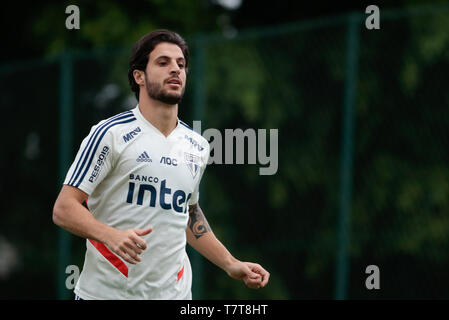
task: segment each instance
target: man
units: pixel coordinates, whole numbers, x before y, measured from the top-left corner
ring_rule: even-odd
[[[241,280],[250,288],[260,288],[266,286],[270,274],[258,264],[240,261],[233,257],[214,235],[198,203],[200,182],[207,164],[210,149],[206,140],[177,118],[179,102],[184,94],[189,56],[186,42],[177,34],[167,30],[157,30],[142,37],[133,47],[128,77],[139,104],[133,109],[102,121],[93,127],[82,143],[74,162],[69,170],[53,209],[53,220],[55,224],[79,236],[86,238],[87,247],[83,269],[75,289],[76,298],[87,299],[191,299],[192,271],[185,248],[187,242],[207,259],[221,268],[232,278]]]

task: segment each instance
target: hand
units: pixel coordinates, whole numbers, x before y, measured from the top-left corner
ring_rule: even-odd
[[[236,261],[228,268],[227,272],[229,276],[235,279],[242,280],[246,286],[252,289],[257,289],[262,288],[268,283],[270,275],[265,269],[258,264],[249,262]]]
[[[151,227],[147,229],[135,229],[121,230],[113,229],[114,231],[110,234],[106,243],[109,248],[123,259],[129,263],[135,264],[141,261],[141,259],[139,256],[147,247],[145,240],[140,237],[148,234],[152,232],[152,228]]]

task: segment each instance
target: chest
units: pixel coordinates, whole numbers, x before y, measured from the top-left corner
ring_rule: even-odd
[[[173,193],[180,189],[187,194],[193,192],[200,178],[200,171],[202,164],[200,155],[196,151],[185,139],[183,135],[178,135],[170,138],[170,139],[157,136],[142,134],[132,141],[125,144],[121,153],[116,161],[116,169],[118,174],[122,176],[126,176],[130,182],[134,182],[136,186],[139,185],[149,185],[159,190],[163,188]]]

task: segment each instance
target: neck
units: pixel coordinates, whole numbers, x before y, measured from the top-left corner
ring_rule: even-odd
[[[177,124],[178,105],[172,105],[166,104],[160,101],[152,99],[146,95],[142,95],[139,99],[139,109],[144,118],[160,131],[163,135],[167,137],[175,128]]]

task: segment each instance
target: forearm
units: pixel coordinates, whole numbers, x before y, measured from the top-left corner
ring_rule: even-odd
[[[242,280],[250,288],[257,289],[263,287],[268,283],[269,273],[259,265],[251,262],[243,262],[235,259],[219,240],[214,235],[199,205],[195,204],[189,208],[189,222],[186,230],[187,240],[190,245],[207,259],[222,269],[232,278]]]
[[[186,232],[188,243],[197,251],[207,259],[228,273],[229,266],[233,263],[237,261],[220,241],[216,238],[209,225],[201,209],[198,204],[190,207],[189,212],[189,223]]]
[[[105,243],[109,232],[111,231],[112,227],[102,223],[94,218],[92,214],[84,207],[78,199],[72,197],[68,197],[63,194],[58,197],[53,210],[53,222],[64,229],[78,236],[94,240]]]
[[[104,243],[115,253],[119,255],[124,260],[132,264],[140,263],[141,259],[139,256],[147,247],[146,242],[142,237],[152,232],[152,227],[145,229],[135,229],[119,230],[102,223],[96,219],[82,203],[87,198],[87,194],[76,188],[65,185],[62,189],[55,204],[53,211],[53,220],[55,224],[78,236]]]
[[[195,238],[190,230],[187,230],[187,239],[189,244],[197,251],[207,259],[222,269],[227,272],[230,266],[233,262],[237,261],[224,246],[215,236],[211,231],[205,234],[200,238]]]

